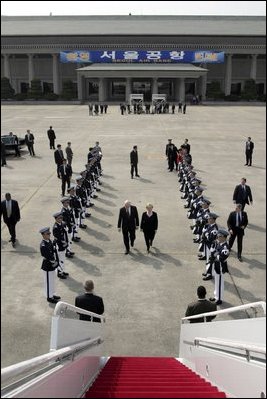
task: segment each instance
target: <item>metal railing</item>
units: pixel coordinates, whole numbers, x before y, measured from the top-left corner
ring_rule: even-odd
[[[56,305],[54,311],[54,316],[65,317],[66,317],[66,314],[67,310],[74,311],[72,312],[86,315],[94,317],[97,317],[103,324],[105,321],[105,317],[100,315],[93,312],[91,312],[67,303],[62,301],[59,301]],[[88,322],[93,322],[93,320],[91,317],[91,321]]]
[[[249,344],[244,344],[234,341],[230,341],[213,338],[208,338],[196,337],[194,340],[194,345],[197,346],[206,346],[201,344],[201,343],[206,344],[211,344],[223,347],[232,348],[245,351],[247,361],[251,361],[251,352],[263,354],[266,358],[266,347],[262,346],[257,346]],[[219,348],[214,348],[217,349],[221,349]]]
[[[8,380],[8,379],[16,377],[24,373],[32,370],[39,366],[43,366],[49,362],[53,362],[57,365],[71,357],[71,361],[73,361],[76,354],[80,352],[84,351],[92,347],[92,346],[101,344],[103,341],[100,336],[90,340],[57,350],[51,352],[19,363],[9,366],[5,368],[1,369],[1,377],[2,383]]]
[[[266,315],[266,302],[262,301],[251,303],[249,304],[241,305],[221,310],[217,311],[209,312],[204,313],[188,317],[184,317],[181,319],[183,324],[186,320],[196,319],[202,317],[204,317],[204,321],[206,322],[206,317],[211,316],[217,316],[217,315],[233,313],[237,311],[249,309],[254,309],[256,314],[256,309],[257,307],[261,307],[265,317]]]

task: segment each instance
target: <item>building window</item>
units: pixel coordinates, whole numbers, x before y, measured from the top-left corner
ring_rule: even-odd
[[[20,92],[26,94],[28,93],[29,89],[29,83],[25,82],[21,82],[20,85]]]
[[[125,97],[125,90],[126,86],[125,82],[121,81],[112,81],[111,87],[111,91],[112,97]]]
[[[231,94],[236,95],[240,95],[241,93],[241,83],[232,83],[231,86]]]
[[[264,83],[259,83],[257,85],[256,83],[257,92],[258,97],[259,95],[263,95],[264,93]]]
[[[158,84],[158,93],[161,94],[165,94],[167,95],[167,99],[171,97],[172,97],[173,93],[172,82],[173,81],[167,80],[160,81],[159,79]]]
[[[43,82],[43,93],[45,94],[49,93],[53,93],[53,83],[47,82]]]
[[[99,87],[99,86],[98,82],[89,81],[89,96],[96,95],[98,95]]]

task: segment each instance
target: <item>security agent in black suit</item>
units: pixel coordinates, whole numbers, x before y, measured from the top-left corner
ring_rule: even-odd
[[[62,180],[62,196],[66,195],[65,194],[66,186],[66,182],[69,189],[70,185],[70,181],[72,174],[72,167],[68,164],[66,159],[63,159],[63,161],[62,165],[59,166],[59,174]]]
[[[241,180],[241,184],[237,185],[235,188],[233,195],[233,202],[236,203],[241,204],[242,206],[242,210],[244,210],[246,204],[251,205],[253,204],[253,200],[251,191],[250,186],[246,185],[246,178],[242,178]]]
[[[189,143],[188,144],[188,139],[186,138],[184,142],[181,146],[181,148],[187,149],[187,154],[190,154],[190,149],[191,147]]]
[[[55,141],[56,137],[55,132],[52,128],[52,126],[50,126],[49,131],[48,129],[47,134],[49,139],[50,145],[50,149],[55,149]]]
[[[1,217],[3,214],[3,219],[9,230],[10,236],[11,234],[11,239],[8,241],[12,242],[12,246],[15,247],[16,238],[16,234],[15,227],[17,222],[20,221],[20,211],[18,203],[16,200],[11,199],[11,194],[6,192],[5,196],[5,200],[1,201]]]
[[[129,237],[132,248],[134,246],[134,242],[136,237],[135,232],[136,228],[137,230],[139,226],[139,219],[138,212],[136,207],[131,205],[131,202],[127,199],[124,206],[120,210],[118,221],[118,230],[120,231],[122,227],[122,230],[125,247],[126,249],[125,254],[129,254],[130,248],[129,241]]]
[[[29,131],[31,130],[27,130],[27,134],[25,136],[25,142],[28,148],[29,152],[31,156],[35,156],[34,147],[33,148],[34,142],[34,135]]]
[[[137,145],[133,146],[133,150],[130,152],[130,156],[131,172],[131,177],[133,180],[133,175],[135,171],[135,177],[140,177],[138,173],[138,165],[137,167],[138,162],[138,158]]]
[[[251,166],[252,162],[252,155],[254,147],[254,143],[251,141],[251,137],[248,137],[248,140],[246,142],[245,152],[246,156],[246,162],[245,166]]]
[[[64,155],[60,144],[57,145],[57,149],[54,153],[54,156],[55,162],[57,165],[57,171],[58,179],[59,177],[60,179],[59,168],[63,163]]]
[[[153,205],[149,202],[146,206],[147,211],[143,213],[141,221],[140,230],[144,232],[144,236],[147,248],[147,251],[149,254],[150,250],[150,246],[152,246],[155,235],[158,228],[158,220],[157,213],[152,211],[153,209]]]
[[[43,238],[40,244],[40,251],[43,258],[41,269],[44,271],[44,291],[48,302],[53,303],[57,303],[61,299],[60,296],[55,295],[55,271],[58,267],[58,263],[56,255],[54,246],[50,238],[51,236],[50,227],[45,227],[39,230]]]
[[[84,286],[85,290],[85,294],[77,296],[75,299],[75,306],[88,311],[101,315],[104,313],[104,306],[103,299],[99,296],[95,295],[93,291],[94,289],[94,284],[92,280],[86,280]],[[83,314],[79,314],[79,319],[82,320],[97,322],[101,322],[101,319],[95,317],[91,318],[91,316],[88,316]]]
[[[216,311],[217,309],[216,303],[211,302],[205,298],[207,291],[206,293],[206,288],[203,286],[198,286],[197,291],[198,301],[190,303],[187,308],[185,315],[186,317],[195,316],[195,315],[210,312]],[[204,322],[204,316],[199,318],[189,320],[190,323],[197,323]],[[217,316],[206,316],[206,321],[209,322]]]
[[[242,250],[242,244],[244,235],[244,231],[248,223],[248,219],[247,214],[246,212],[242,211],[242,205],[240,204],[236,204],[236,209],[235,211],[230,213],[227,221],[228,229],[230,234],[229,243],[229,249],[231,249],[234,243],[236,236],[237,238],[237,256],[240,262],[242,262],[242,256],[241,258]]]

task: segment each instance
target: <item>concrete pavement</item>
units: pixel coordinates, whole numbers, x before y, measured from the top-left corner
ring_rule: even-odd
[[[7,157],[7,168],[2,167],[2,199],[7,191],[19,202],[22,217],[17,226],[18,245],[14,250],[8,242],[9,235],[5,224],[1,223],[2,282],[2,367],[45,353],[49,350],[50,326],[54,305],[48,304],[44,296],[39,247],[41,236],[38,231],[41,227],[54,224],[52,214],[61,209],[60,182],[57,177],[53,154],[49,147],[46,130],[52,125],[56,133],[56,144],[61,143],[64,150],[68,141],[72,141],[74,176],[80,173],[86,163],[88,148],[98,140],[103,151],[103,167],[102,190],[90,211],[93,215],[86,221],[88,228],[80,232],[81,242],[72,246],[76,257],[66,260],[66,269],[70,274],[68,280],[56,280],[57,292],[64,301],[74,304],[75,295],[83,292],[83,281],[89,278],[94,280],[96,293],[104,297],[106,321],[103,355],[178,356],[180,320],[184,315],[188,303],[194,300],[197,286],[205,284],[209,296],[213,296],[214,282],[202,282],[203,262],[197,261],[197,245],[192,243],[192,235],[175,173],[168,173],[164,154],[167,139],[172,137],[174,144],[181,145],[185,137],[189,139],[194,166],[206,189],[205,194],[212,202],[212,210],[220,216],[217,221],[220,227],[225,227],[229,212],[233,210],[232,192],[242,177],[246,177],[254,197],[254,205],[246,207],[249,223],[244,240],[243,263],[238,262],[235,250],[231,254],[228,261],[230,273],[225,276],[225,298],[222,308],[265,299],[266,254],[265,239],[266,184],[265,143],[265,107],[188,106],[186,115],[120,115],[118,106],[109,107],[107,115],[88,117],[88,106],[72,105],[3,105],[2,110],[2,135],[12,131],[19,136],[24,136],[28,128],[35,134],[35,157],[30,157],[27,151],[23,151],[21,158]],[[137,205],[140,217],[147,202],[152,202],[159,217],[159,228],[151,254],[147,255],[143,235],[138,231],[135,246],[130,255],[125,256],[122,235],[117,230],[118,211],[127,198]],[[134,144],[138,145],[140,179],[130,179],[129,153]],[[246,167],[244,149],[247,136],[251,136],[255,146],[252,168]],[[230,319],[241,315],[224,316]]]

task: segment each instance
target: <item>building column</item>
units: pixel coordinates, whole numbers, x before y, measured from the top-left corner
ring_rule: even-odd
[[[200,91],[202,98],[202,100],[205,100],[206,98],[207,82],[207,73],[204,74],[206,75],[201,76],[201,91]]]
[[[10,80],[11,79],[10,68],[10,63],[9,56],[8,54],[4,54],[4,75],[2,75]]]
[[[157,78],[153,78],[152,87],[152,94],[158,94],[158,80]]]
[[[33,54],[28,54],[28,75],[29,85],[31,88],[31,82],[34,78],[34,69],[33,58]]]
[[[226,95],[230,95],[231,93],[232,74],[232,54],[227,54],[226,67],[225,73],[225,77],[224,94]]]
[[[129,102],[129,99],[130,95],[132,92],[132,78],[126,78],[126,82],[125,97],[125,101],[128,105]]]
[[[52,54],[53,60],[53,92],[56,94],[60,94],[59,69],[58,58],[58,54]]]
[[[257,55],[253,55],[255,54],[251,55],[251,59],[250,74],[250,79],[254,79],[252,80],[256,81],[257,63]]]
[[[99,90],[98,97],[99,97],[98,101],[100,102],[104,102],[106,99],[106,79],[102,78],[99,78]]]
[[[184,102],[185,100],[185,78],[179,78],[178,87],[178,101],[180,102]]]
[[[85,89],[84,84],[85,86],[85,81],[84,76],[83,76],[79,73],[77,73],[77,86],[78,96],[78,100],[83,101],[84,99],[84,95]]]

